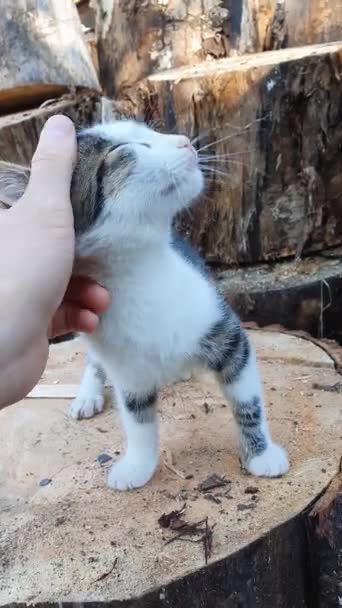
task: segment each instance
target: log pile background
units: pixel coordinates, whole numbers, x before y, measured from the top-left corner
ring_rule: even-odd
[[[29,163],[41,128],[48,115],[64,110],[80,126],[94,123],[119,109],[133,115],[142,115],[169,131],[179,131],[198,139],[197,147],[211,145],[203,151],[222,157],[217,163],[209,161],[220,173],[208,172],[206,195],[195,208],[177,218],[178,229],[198,248],[211,268],[220,274],[227,296],[244,320],[255,320],[261,324],[280,323],[291,328],[309,329],[314,335],[342,340],[342,318],[336,313],[342,305],[342,281],[329,274],[330,262],[326,262],[327,250],[339,261],[342,242],[342,87],[342,4],[329,0],[273,0],[226,2],[207,0],[204,12],[200,0],[137,1],[133,0],[48,0],[23,0],[15,5],[8,0],[2,0],[4,18],[1,22],[2,58],[0,69],[0,158]],[[289,270],[292,280],[285,294],[279,291],[279,306],[275,306],[271,286],[255,290],[251,278],[254,267],[275,277],[288,271],[288,259],[296,262]],[[284,299],[303,300],[302,312],[290,321]],[[243,281],[231,280],[232,269],[246,269]],[[308,276],[302,258],[308,256],[313,270]],[[240,294],[252,294],[248,306]],[[323,271],[324,282],[314,280]],[[264,307],[265,298],[273,305]],[[109,106],[115,98],[115,108]]]

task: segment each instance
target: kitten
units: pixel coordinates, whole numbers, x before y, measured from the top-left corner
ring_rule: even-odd
[[[203,366],[215,374],[226,397],[230,400],[239,435],[242,464],[251,474],[270,477],[282,475],[289,469],[285,450],[272,441],[265,415],[261,384],[253,349],[235,314],[224,301],[206,272],[203,260],[170,229],[175,214],[192,204],[202,192],[204,181],[195,150],[186,136],[160,134],[142,124],[127,119],[82,130],[78,136],[78,161],[73,175],[71,193],[75,221],[76,247],[74,274],[89,276],[108,288],[112,296],[111,306],[102,316],[97,330],[92,336],[84,336],[89,352],[88,361],[78,393],[70,408],[72,418],[89,418],[102,411],[104,404],[104,384],[107,376],[113,385],[127,439],[126,453],[109,471],[108,486],[121,490],[141,487],[150,480],[158,464],[158,429],[156,415],[158,392],[165,384],[173,382],[193,366]],[[0,169],[0,200],[17,199],[24,191],[30,172],[2,162]]]

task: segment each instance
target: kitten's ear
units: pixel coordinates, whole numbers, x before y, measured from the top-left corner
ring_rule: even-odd
[[[24,193],[29,181],[30,173],[30,169],[16,164],[0,161],[0,201],[4,203],[7,207],[11,207]]]

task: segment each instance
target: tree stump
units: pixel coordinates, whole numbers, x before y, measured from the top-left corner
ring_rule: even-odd
[[[141,490],[125,493],[109,491],[105,485],[106,469],[123,448],[117,412],[108,410],[92,420],[77,422],[66,417],[68,402],[74,395],[84,362],[84,354],[78,341],[51,347],[49,364],[40,383],[26,400],[0,413],[0,556],[1,563],[0,608],[16,603],[23,607],[33,604],[46,608],[69,602],[93,602],[97,606],[116,608],[215,608],[219,606],[253,608],[332,608],[339,593],[339,552],[342,547],[339,513],[342,507],[339,469],[341,456],[341,380],[328,353],[309,341],[275,332],[251,331],[263,373],[270,423],[274,437],[288,447],[291,463],[290,473],[281,479],[258,479],[245,474],[239,467],[237,441],[231,413],[211,376],[206,376],[166,388],[161,394],[160,405],[162,458],[158,472],[151,483]],[[167,527],[168,518],[160,516],[182,508],[182,521],[195,525],[190,533],[182,535],[177,518]]]
[[[73,0],[21,0],[17,3],[10,0],[2,0],[1,5],[0,36],[0,113],[36,106],[48,99],[58,97],[72,89],[84,89],[99,92],[100,88],[95,69],[82,33],[80,21]]]
[[[206,195],[198,206],[181,217],[179,224],[183,232],[203,254],[209,263],[231,265],[283,258],[340,244],[342,240],[341,174],[342,170],[340,143],[342,137],[341,112],[342,90],[340,84],[342,73],[342,46],[333,43],[250,55],[202,63],[195,66],[156,73],[130,90],[128,97],[133,112],[147,114],[153,119],[160,119],[166,130],[186,133],[191,137],[200,137],[196,145],[203,152],[223,157],[215,164],[213,157],[208,163]],[[219,174],[212,173],[215,166]],[[207,141],[200,141],[204,134]]]
[[[341,249],[324,251],[319,255],[307,257],[302,260],[249,266],[226,270],[216,270],[214,274],[222,294],[245,322],[255,321],[260,327],[277,324],[292,330],[302,330],[316,337],[332,339],[342,342],[342,253]]]

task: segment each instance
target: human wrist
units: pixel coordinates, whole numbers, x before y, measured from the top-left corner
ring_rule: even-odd
[[[29,301],[26,294],[19,293],[10,285],[2,285],[0,289],[1,316],[0,325],[0,368],[3,369],[13,361],[19,359],[28,353],[33,344],[47,336],[47,329],[49,321],[48,315],[41,310],[36,306],[34,301]]]
[[[48,339],[43,335],[33,343],[14,357],[6,359],[4,365],[0,367],[0,410],[26,397],[39,380],[44,370],[48,355]]]

